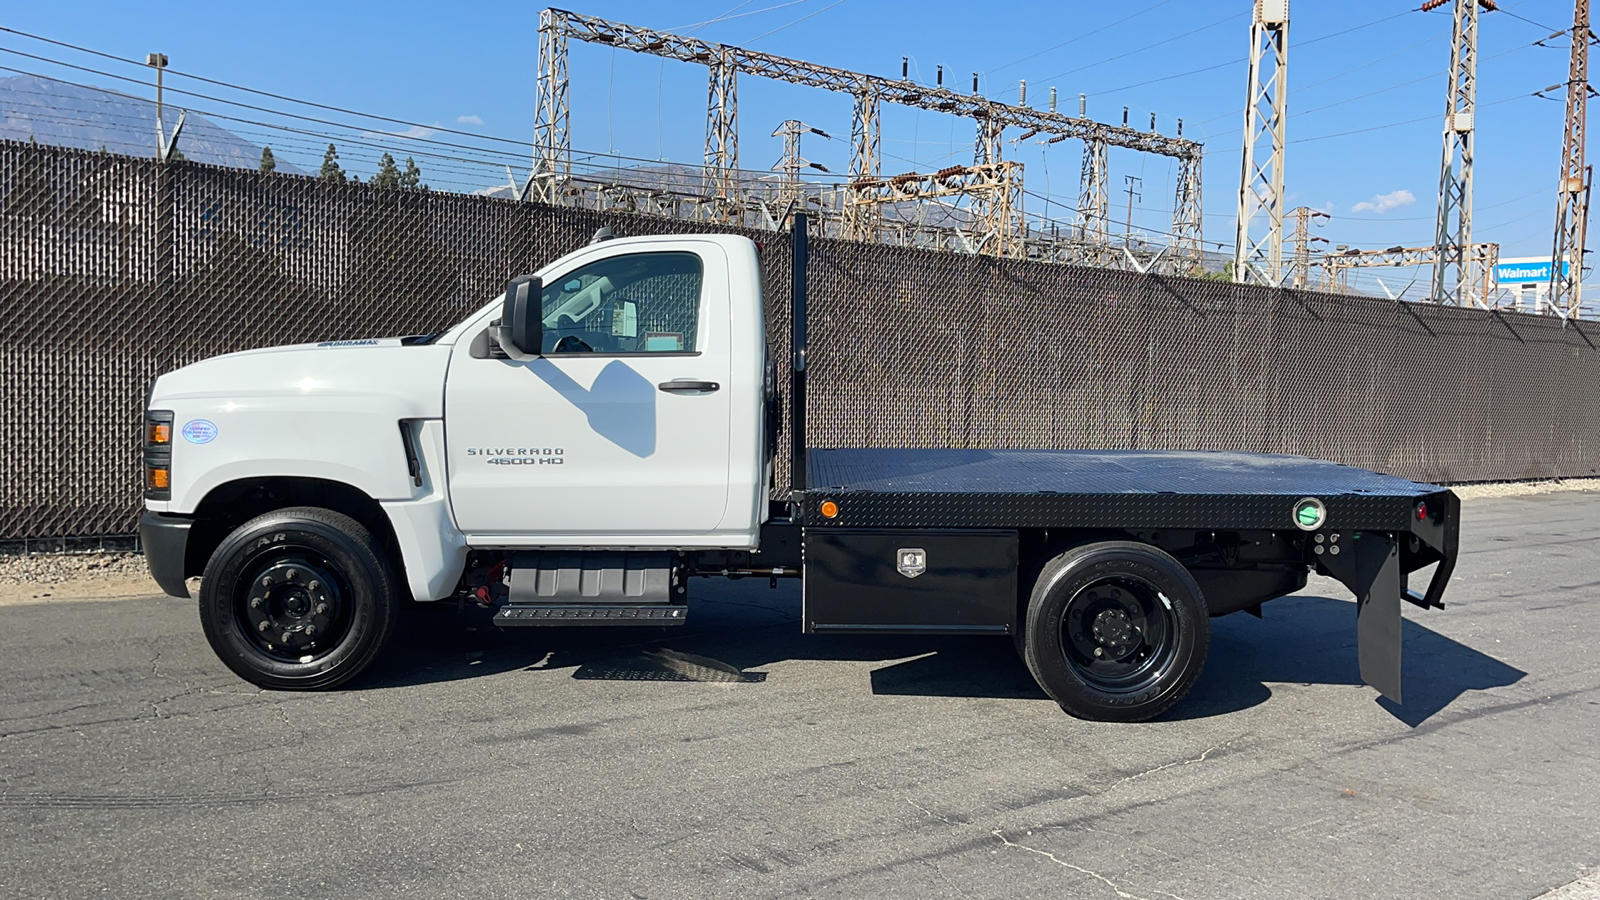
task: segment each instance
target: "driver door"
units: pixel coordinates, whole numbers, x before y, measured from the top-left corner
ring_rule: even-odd
[[[727,507],[730,471],[730,335],[727,263],[723,249],[714,243],[674,241],[670,250],[652,251],[602,244],[545,278],[541,299],[543,327],[542,356],[527,362],[472,355],[472,331],[456,344],[446,387],[445,418],[451,501],[459,528],[478,544],[676,546],[716,532]]]

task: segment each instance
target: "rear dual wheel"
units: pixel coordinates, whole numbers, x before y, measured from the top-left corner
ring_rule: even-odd
[[[376,658],[391,634],[396,616],[394,582],[385,549],[363,525],[343,514],[320,508],[302,507],[266,512],[236,529],[220,543],[205,568],[198,602],[204,633],[219,658],[240,677],[266,689],[310,690],[334,687],[354,677]]]
[[[1024,659],[1039,684],[1066,712],[1084,719],[1127,722],[1149,719],[1172,707],[1189,691],[1203,667],[1209,643],[1209,615],[1199,587],[1185,567],[1161,549],[1134,541],[1110,541],[1084,545],[1062,553],[1044,566],[1033,588],[1022,629]]]

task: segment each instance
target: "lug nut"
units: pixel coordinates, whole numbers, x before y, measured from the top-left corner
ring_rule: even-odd
[[[315,611],[315,615],[325,615],[328,613],[329,609],[328,605],[324,603],[321,603],[316,606]]]
[[[270,627],[270,623],[265,621],[258,624],[258,630],[262,632],[266,632]]]
[[[307,625],[304,630],[304,634],[308,637],[310,637],[314,635],[316,631],[315,625]]]
[[[1097,657],[1103,657],[1104,653],[1103,648],[1096,647],[1094,650],[1094,655]]]
[[[261,585],[265,587],[266,586],[271,586],[273,583],[273,579],[271,575],[265,575],[261,580]]]
[[[320,587],[319,582],[315,580],[312,580],[307,583],[307,589],[314,592]]]
[[[288,580],[296,580],[299,576],[299,572],[295,569],[291,569],[286,570],[285,575]]]
[[[291,632],[285,631],[282,635],[282,642],[287,643],[291,640]]]
[[[249,606],[253,609],[259,609],[262,603],[262,598],[258,597],[251,597]]]

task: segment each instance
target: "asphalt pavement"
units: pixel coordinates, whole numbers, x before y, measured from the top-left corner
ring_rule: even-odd
[[[1405,610],[1405,705],[1380,700],[1357,678],[1353,603],[1337,584],[1316,578],[1308,592],[1268,604],[1262,620],[1239,614],[1214,621],[1210,663],[1191,697],[1157,722],[1121,726],[1072,720],[1040,693],[1004,638],[802,636],[795,584],[695,581],[689,624],[677,630],[498,630],[447,609],[408,610],[402,635],[375,669],[344,691],[317,694],[263,693],[228,673],[204,644],[193,602],[160,596],[0,607],[0,896],[21,898],[740,897],[1410,898],[1535,898],[1600,868],[1600,494],[1572,492],[1467,502],[1462,561],[1444,611]]]

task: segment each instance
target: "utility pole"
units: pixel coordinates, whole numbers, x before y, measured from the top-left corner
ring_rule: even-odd
[[[163,73],[168,64],[168,59],[165,54],[151,53],[147,55],[146,64],[156,69],[156,86],[157,90],[156,105],[156,123],[155,127],[157,140],[156,149],[156,156],[163,159],[166,155],[166,140],[163,124],[164,109],[163,94]]]
[[[1436,250],[1432,294],[1436,302],[1475,306],[1483,292],[1476,286],[1471,258],[1473,175],[1479,9],[1496,10],[1493,0],[1454,0],[1454,14],[1441,173],[1435,243]],[[1427,0],[1420,9],[1430,11],[1452,0]]]
[[[1251,48],[1248,74],[1249,90],[1244,119],[1244,134],[1235,244],[1234,281],[1241,283],[1254,280],[1276,286],[1281,281],[1287,63],[1289,0],[1256,0],[1251,30]],[[1267,214],[1267,234],[1259,240],[1250,237],[1250,224],[1258,211]]]
[[[1587,80],[1588,47],[1594,36],[1589,27],[1589,0],[1575,0],[1574,21],[1572,31],[1564,141],[1558,190],[1556,223],[1551,268],[1550,309],[1568,318],[1576,318],[1580,309],[1587,220],[1592,171],[1585,162],[1586,114],[1588,97],[1594,92]]]
[[[1313,223],[1322,224],[1317,220],[1326,220],[1330,218],[1329,214],[1309,207],[1302,206],[1292,210],[1289,214],[1295,224],[1292,238],[1293,252],[1290,283],[1295,289],[1303,289],[1309,284],[1311,249],[1311,243],[1328,243],[1326,238],[1311,235],[1310,228]]]
[[[1142,200],[1142,193],[1136,190],[1136,184],[1142,188],[1142,178],[1131,175],[1124,175],[1128,198],[1127,217],[1125,221],[1126,230],[1125,235],[1125,246],[1131,246],[1132,238],[1132,211],[1135,198]]]

